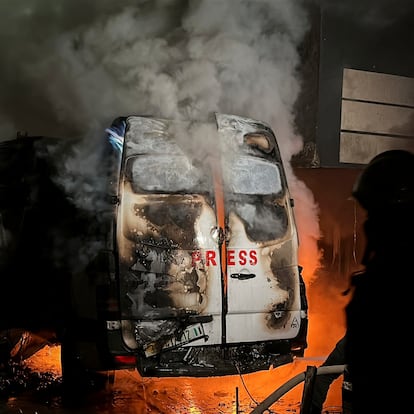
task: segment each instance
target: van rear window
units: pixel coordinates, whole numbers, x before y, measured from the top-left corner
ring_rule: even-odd
[[[134,157],[128,161],[129,178],[131,181],[133,190],[138,193],[143,191],[150,192],[162,192],[171,193],[182,192],[195,193],[206,190],[207,186],[205,182],[206,180],[202,170],[193,166],[186,156],[176,155],[147,155]]]
[[[206,167],[202,168],[192,164],[188,158],[183,155],[169,154],[146,154],[130,158],[127,163],[127,176],[132,185],[133,190],[138,193],[143,191],[148,192],[177,193],[201,193],[213,191],[213,174]],[[226,192],[230,194],[261,195],[279,195],[283,194],[283,189],[280,171],[277,165],[257,157],[247,156],[242,156],[232,159],[231,163],[223,167],[223,180]]]
[[[229,173],[225,174],[225,180],[229,192],[237,194],[256,195],[262,195],[279,194],[283,191],[280,172],[278,166],[267,161],[256,157],[241,156],[235,159],[235,160],[227,169]]]

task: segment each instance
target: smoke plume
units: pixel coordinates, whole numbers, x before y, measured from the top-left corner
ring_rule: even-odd
[[[105,128],[119,115],[151,115],[176,119],[205,120],[215,111],[258,119],[269,124],[276,133],[287,170],[293,197],[298,199],[296,209],[302,249],[316,252],[316,241],[319,236],[318,209],[309,190],[294,177],[290,164],[291,157],[302,149],[302,138],[295,131],[293,107],[300,91],[301,79],[297,76],[300,63],[298,47],[310,26],[304,0],[120,0],[84,0],[78,3],[71,0],[8,0],[0,2],[0,34],[3,63],[0,67],[1,90],[0,140],[13,138],[17,131],[27,131],[29,135],[42,135],[62,137],[82,137],[84,145],[76,151],[75,158],[64,160],[61,181],[69,180],[71,192],[82,193],[82,183],[73,183],[74,170],[88,179],[88,191],[93,191],[90,177],[96,177],[94,150],[103,138]]]

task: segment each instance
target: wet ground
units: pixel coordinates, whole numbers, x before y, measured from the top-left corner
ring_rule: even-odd
[[[112,384],[96,383],[96,387],[80,402],[71,406],[63,403],[61,392],[60,346],[46,347],[30,358],[12,368],[12,375],[0,377],[0,414],[68,414],[79,413],[91,414],[95,413],[106,414],[142,414],[146,413],[161,414],[248,414],[277,388],[296,375],[305,371],[308,365],[321,365],[322,357],[299,359],[290,364],[267,371],[242,376],[234,376],[215,378],[143,378],[134,370],[118,371],[114,373]],[[269,413],[286,414],[299,413],[303,387],[300,383],[270,407]],[[340,405],[340,395],[341,377],[332,384],[326,403],[327,412],[340,412],[334,407]]]

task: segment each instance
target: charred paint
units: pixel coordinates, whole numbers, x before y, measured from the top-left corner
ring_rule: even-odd
[[[288,322],[296,318],[291,314],[300,310],[296,252],[296,243],[289,194],[276,140],[270,129],[250,120],[217,115],[218,133],[209,144],[205,162],[200,152],[192,158],[189,149],[208,148],[201,142],[196,144],[198,137],[190,133],[204,131],[191,124],[188,130],[170,125],[168,121],[129,117],[127,123],[120,186],[117,238],[120,256],[120,281],[123,318],[135,320],[134,334],[139,345],[175,360],[180,351],[173,354],[163,349],[164,344],[180,336],[186,326],[195,322],[188,315],[211,318],[203,324],[208,333],[204,340],[209,345],[221,345],[226,328],[229,342],[243,342],[243,335],[255,333],[247,342],[272,341],[279,336],[284,339],[298,331],[298,326]],[[239,332],[235,327],[243,315],[252,328]],[[220,358],[211,347],[208,359]],[[209,159],[213,147],[217,147],[217,158]],[[246,361],[252,361],[252,349],[248,348]],[[185,137],[192,139],[190,147],[185,147]],[[172,162],[183,163],[177,168],[173,168]]]
[[[160,234],[167,239],[171,239],[173,243],[182,248],[197,248],[197,242],[194,224],[201,213],[202,205],[198,202],[183,202],[181,197],[168,196],[158,200],[157,197],[151,198],[151,203],[143,205],[134,204],[134,210],[137,216],[140,215],[152,225],[157,231]]]

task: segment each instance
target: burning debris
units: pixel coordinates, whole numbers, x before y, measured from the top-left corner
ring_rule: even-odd
[[[61,398],[62,388],[62,383],[61,376],[51,372],[40,372],[27,367],[24,361],[20,362],[9,360],[0,370],[0,398],[4,399],[23,394],[31,393],[35,393],[37,398],[52,405],[55,399],[55,404]]]

